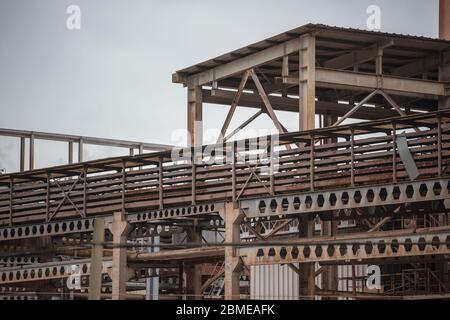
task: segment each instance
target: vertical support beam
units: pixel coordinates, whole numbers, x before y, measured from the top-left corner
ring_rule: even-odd
[[[299,66],[299,94],[300,98],[299,103],[299,130],[301,131],[313,129],[315,128],[315,80],[316,72],[315,68],[316,45],[315,36],[311,34],[307,34],[300,37]]]
[[[158,163],[158,168],[159,172],[158,176],[159,200],[159,208],[162,209],[164,208],[164,203],[163,184],[163,159],[164,158],[160,157]]]
[[[34,169],[34,136],[32,133],[30,137],[29,150],[29,169],[32,170]]]
[[[443,165],[442,156],[442,121],[441,117],[439,117],[437,118],[438,124],[438,129],[437,127],[438,133],[437,141],[438,145],[438,176],[439,178],[442,177],[442,169]]]
[[[73,142],[71,141],[69,142],[68,143],[68,163],[71,164],[73,163]]]
[[[102,273],[103,269],[103,248],[105,228],[105,223],[103,219],[97,218],[93,220],[93,238],[91,256],[91,264],[89,282],[89,287],[88,300],[100,300],[101,298]]]
[[[187,126],[188,130],[188,147],[197,147],[203,145],[203,140],[202,133],[203,135],[202,104],[202,86],[195,86],[193,87],[188,87],[187,91],[188,93],[187,120],[188,122]]]
[[[397,137],[397,132],[396,125],[394,122],[392,125],[392,142],[393,146],[392,155],[393,175],[393,182],[396,183],[397,181],[397,141],[396,143]]]
[[[274,165],[275,167],[274,152],[274,147],[273,137],[271,136],[269,136],[268,154],[270,161],[269,163],[270,167],[269,173],[270,177],[270,194],[271,196],[275,196],[275,170]]]
[[[192,152],[192,156],[191,173],[191,204],[194,205],[196,204],[196,181],[197,173],[196,175],[197,167],[197,151],[195,148],[191,148]]]
[[[379,43],[377,46],[376,67],[376,73],[379,77],[380,76],[383,74],[383,48]]]
[[[126,283],[128,274],[127,271],[127,251],[126,247],[121,247],[126,244],[127,235],[130,230],[130,226],[126,220],[123,212],[115,212],[113,216],[113,221],[110,225],[110,230],[113,235],[113,242],[114,246],[112,250],[113,251],[112,262],[112,300],[126,300]]]
[[[225,249],[225,300],[236,300],[240,299],[240,281],[241,261],[236,248],[228,245]],[[222,217],[225,221],[225,243],[238,243],[240,240],[240,226],[243,216],[241,213],[239,208],[235,208],[234,203],[227,203],[224,207]]]
[[[282,77],[288,77],[289,75],[289,57],[287,56],[283,56],[282,63]]]
[[[355,146],[355,141],[354,130],[352,127],[351,132],[351,170],[351,186],[354,187],[355,185],[355,175],[354,170],[355,154],[354,150]]]
[[[314,191],[315,189],[315,176],[314,178],[315,172],[315,140],[313,135],[311,135],[310,150],[310,191]]]
[[[325,268],[322,274],[322,289],[330,291],[338,291],[338,266],[334,265],[329,266],[322,266],[322,268]],[[333,221],[321,221],[321,230],[322,236],[326,236],[331,237],[337,235],[337,221],[331,220]]]
[[[232,169],[232,201],[235,207],[237,207],[237,196],[236,192],[237,187],[236,170],[237,158],[238,160],[237,153],[237,142],[233,140],[232,145],[231,151]]]
[[[185,265],[186,279],[186,292],[188,300],[200,300],[202,296],[202,292],[201,288],[202,284],[201,273],[201,264],[191,264],[189,265]],[[193,227],[189,227],[186,229],[187,235],[187,239],[186,237],[188,243],[197,243],[197,244],[202,242],[202,238],[201,229],[194,225]],[[194,223],[195,225],[196,219]]]
[[[46,222],[49,222],[50,218],[50,199],[51,183],[50,185],[51,174],[47,172],[46,190]]]
[[[301,298],[308,300],[314,298],[315,290],[315,263],[303,263],[299,265],[300,275],[299,279],[300,281],[300,288],[299,293]],[[314,231],[315,223],[313,218],[307,215],[303,215],[299,220],[299,236],[302,238],[312,238],[314,235]]]
[[[354,262],[353,261],[351,265],[352,273],[352,292],[355,297],[356,297],[356,285],[357,287],[356,278],[356,267]]]
[[[126,161],[122,162],[122,170],[121,189],[121,200],[122,212],[125,212],[125,207],[126,183],[126,177],[127,179],[126,172]]]
[[[134,156],[134,147],[130,147],[129,150],[129,154],[130,156]]]
[[[149,273],[152,277],[147,278],[146,281],[146,300],[159,300],[159,277],[155,276],[158,274],[158,269],[154,268],[150,268],[152,269],[149,269]],[[156,245],[160,243],[160,236],[154,236],[147,238],[149,242]],[[148,248],[148,252],[159,252],[160,247],[154,246],[153,246]]]
[[[88,183],[87,178],[88,180],[87,173],[87,169],[85,165],[83,168],[83,214],[85,218],[87,215],[87,187]]]
[[[9,190],[9,225],[12,226],[13,224],[13,202],[14,184],[14,179],[12,178],[10,179]]]
[[[78,161],[79,163],[83,162],[83,139],[80,139],[78,145]]]
[[[441,53],[440,57],[439,72],[439,81],[442,82],[446,82],[446,83],[450,82],[450,52],[443,52],[445,53]],[[450,90],[447,85],[447,92],[446,96],[439,97],[439,103],[438,105],[439,109],[450,108],[450,96],[448,93]],[[450,3],[446,5],[450,8]],[[450,31],[449,29],[448,34],[450,37]],[[447,11],[450,11],[450,9],[447,9]],[[450,16],[450,13],[448,13],[448,16]],[[447,24],[450,24],[448,21]],[[449,3],[450,1],[446,2]]]
[[[20,140],[20,172],[26,171],[25,170],[25,137],[21,137]]]

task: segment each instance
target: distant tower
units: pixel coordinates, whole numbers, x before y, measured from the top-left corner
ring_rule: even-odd
[[[450,42],[450,0],[440,0],[439,7],[439,38],[443,40],[449,40]]]

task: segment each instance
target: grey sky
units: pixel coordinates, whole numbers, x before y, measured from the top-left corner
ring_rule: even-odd
[[[361,28],[366,28],[366,7],[371,4],[380,5],[382,12],[382,31],[437,37],[438,28],[438,1],[408,0],[277,0],[229,0],[225,1],[201,0],[178,1],[172,0],[157,1],[143,0],[0,0],[0,127],[28,130],[44,131],[164,143],[170,144],[173,130],[186,127],[186,93],[183,87],[171,83],[171,75],[174,71],[309,22]],[[6,168],[9,172],[18,170],[18,147],[15,139],[0,138],[0,168]],[[66,147],[58,144],[41,147],[37,144],[37,167],[65,162]],[[81,7],[82,21],[81,30],[69,31],[66,27],[66,9],[71,3]],[[227,107],[206,106],[204,112],[206,127],[217,127],[226,114]],[[110,156],[110,149],[87,149],[87,157]],[[297,119],[282,113],[280,117],[288,128],[294,129]],[[255,111],[243,110],[238,112],[234,124]],[[263,119],[254,126],[267,126]]]

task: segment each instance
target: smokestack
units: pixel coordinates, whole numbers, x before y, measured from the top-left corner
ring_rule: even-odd
[[[443,40],[449,40],[450,42],[450,0],[440,0],[439,5],[439,38]]]

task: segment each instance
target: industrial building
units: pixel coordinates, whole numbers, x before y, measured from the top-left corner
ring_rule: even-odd
[[[440,2],[440,39],[313,24],[308,24],[190,67],[174,72],[172,82],[186,88],[189,139],[187,147],[175,150],[167,145],[15,130],[0,129],[0,136],[16,137],[20,147],[20,172],[0,174],[0,299],[10,300],[37,299],[146,299],[150,300],[251,299],[315,300],[328,299],[450,299],[450,0]],[[34,168],[35,139],[67,142],[69,164],[44,168]],[[203,104],[230,106],[215,146],[203,146]],[[239,140],[233,138],[257,118],[269,117],[278,131],[276,135]],[[85,144],[104,145],[130,149],[127,156],[84,161],[83,148]],[[298,131],[288,132],[274,111],[293,112],[299,118]],[[237,108],[254,108],[256,113],[231,131],[230,124]],[[73,156],[77,146],[78,160]]]

